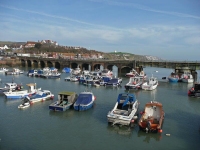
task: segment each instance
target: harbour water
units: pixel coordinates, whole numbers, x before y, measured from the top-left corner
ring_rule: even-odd
[[[140,102],[139,111],[142,111],[146,102],[153,100],[162,102],[165,113],[165,117],[162,130],[162,133],[147,133],[140,131],[138,126],[136,123],[134,128],[117,126],[117,125],[112,126],[107,123],[107,113],[113,108],[119,93],[126,92],[124,86],[128,82],[128,78],[125,78],[124,75],[118,75],[119,77],[123,77],[122,87],[119,88],[103,87],[94,88],[96,87],[87,88],[94,93],[97,98],[94,107],[91,109],[83,112],[79,112],[72,109],[65,112],[59,112],[49,111],[48,106],[57,99],[58,92],[63,91],[74,91],[79,93],[85,90],[86,86],[63,80],[70,74],[62,73],[62,74],[60,79],[46,79],[26,76],[26,74],[18,75],[6,75],[3,73],[0,74],[1,82],[0,84],[2,88],[5,83],[12,81],[23,84],[25,89],[27,83],[37,83],[37,87],[49,90],[55,94],[54,100],[36,103],[27,109],[21,110],[17,108],[21,101],[22,100],[7,100],[2,94],[0,97],[0,150],[19,150],[64,149],[75,150],[79,149],[83,150],[87,150],[91,149],[96,150],[129,150],[133,149],[152,150],[158,149],[167,150],[186,150],[190,149],[195,150],[199,150],[200,146],[200,99],[187,97],[187,91],[194,84],[178,83],[173,83],[159,82],[159,85],[156,90],[152,91],[136,90],[138,91],[129,91],[130,93],[134,93],[139,101]],[[161,68],[144,68],[145,73],[149,76],[153,75],[160,79],[164,76],[168,76],[172,71],[171,69]],[[200,71],[198,71],[198,75],[200,75]],[[28,70],[24,68],[20,68],[23,69]]]

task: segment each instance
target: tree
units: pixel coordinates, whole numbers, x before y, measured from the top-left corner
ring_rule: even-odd
[[[36,43],[35,46],[35,48],[40,49],[42,45],[41,43]]]

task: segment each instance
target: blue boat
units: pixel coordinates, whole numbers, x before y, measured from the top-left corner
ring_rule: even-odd
[[[66,67],[64,68],[63,68],[62,72],[67,73],[69,73],[73,70],[70,68]]]
[[[59,92],[58,95],[58,100],[49,105],[49,109],[55,111],[64,111],[68,110],[72,105],[73,107],[74,102],[76,101],[78,96],[75,92],[63,91],[64,92]]]
[[[168,78],[169,83],[170,82],[177,83],[179,80],[179,76],[175,73],[172,72],[170,76]]]
[[[93,105],[96,98],[92,92],[81,92],[78,97],[76,102],[74,104],[74,109],[78,111],[84,111],[90,109]]]
[[[104,85],[109,86],[117,87],[121,86],[122,80],[121,78],[114,78],[112,79]]]

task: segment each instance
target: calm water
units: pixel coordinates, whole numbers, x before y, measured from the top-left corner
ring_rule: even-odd
[[[97,88],[93,87],[91,89],[97,98],[97,99],[93,108],[84,112],[77,112],[72,109],[65,112],[53,112],[48,109],[49,104],[56,100],[58,92],[63,91],[74,91],[78,93],[84,91],[86,87],[77,83],[69,82],[65,82],[64,79],[69,74],[63,73],[60,79],[48,79],[29,77],[25,75],[6,76],[2,73],[0,77],[2,80],[1,87],[3,87],[5,82],[11,82],[13,77],[15,82],[24,84],[24,88],[26,88],[25,84],[33,82],[37,83],[37,88],[47,89],[51,91],[55,94],[54,100],[36,103],[30,107],[24,110],[20,110],[16,107],[21,103],[21,100],[6,100],[4,96],[0,96],[0,116],[1,120],[0,125],[0,149],[5,150],[19,150],[54,149],[70,149],[74,150],[79,149],[86,150],[90,149],[99,150],[115,149],[116,150],[146,149],[151,150],[159,149],[168,150],[175,150],[179,149],[184,150],[190,149],[197,150],[200,146],[200,99],[190,98],[187,95],[187,91],[193,84],[178,83],[172,84],[171,83],[159,82],[159,85],[155,91],[147,91],[139,90],[130,92],[135,94],[140,103],[140,111],[143,110],[145,103],[154,99],[161,102],[163,105],[165,113],[165,118],[163,126],[163,132],[157,134],[141,132],[137,125],[133,128],[114,126],[108,125],[106,116],[109,110],[113,108],[117,98],[118,94],[125,91],[123,86],[128,82],[128,78],[123,78],[122,88],[111,88],[101,87]],[[150,77],[152,73],[160,79],[164,76],[168,76],[172,71],[171,69],[145,68],[144,71]],[[166,136],[166,134],[170,134],[172,136]],[[153,71],[158,70],[158,72]]]

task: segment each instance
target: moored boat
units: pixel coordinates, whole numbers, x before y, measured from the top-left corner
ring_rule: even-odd
[[[144,81],[144,79],[140,79],[142,78],[135,76],[137,77],[130,77],[129,82],[124,86],[126,90],[137,89],[141,89],[142,87],[142,85]]]
[[[27,96],[28,99],[29,97],[30,104],[32,104],[36,102],[41,102],[45,101],[49,99],[53,99],[54,98],[54,94],[50,93],[52,92],[48,90],[40,90],[35,93],[35,94]]]
[[[65,91],[61,91],[63,92],[59,92],[58,95],[58,100],[49,105],[49,109],[55,111],[65,111],[69,109],[69,108],[73,106],[74,103],[77,99],[77,94],[75,92]]]
[[[85,92],[81,92],[78,96],[77,100],[74,104],[73,106],[75,110],[80,111],[84,111],[89,109],[93,106],[94,102],[96,99],[96,98],[93,93],[94,92],[83,91]]]
[[[11,82],[13,83],[5,83],[5,86],[2,88],[0,88],[0,94],[3,94],[3,92],[13,91],[20,90],[24,87],[22,86],[24,85],[15,83]]]
[[[158,132],[162,132],[162,126],[164,118],[164,114],[163,105],[159,102],[155,101],[151,101],[147,103],[146,104],[144,110],[138,123],[141,130],[143,130],[147,132],[147,133],[149,132],[153,132],[157,133]]]
[[[129,125],[131,126],[135,121],[138,117],[137,115],[139,104],[139,103],[134,94],[128,93],[121,93],[118,95],[117,102],[115,104],[114,108],[110,111],[108,112],[107,117],[108,122],[114,124],[112,125],[117,124],[129,126]]]
[[[158,81],[157,78],[152,76],[153,77],[150,77],[148,81],[147,81],[142,84],[142,89],[147,90],[152,90],[156,89],[158,85]]]
[[[37,89],[36,87],[36,83],[30,83],[25,85],[29,86],[28,87],[28,89],[26,90],[21,90],[13,91],[11,90],[7,92],[4,92],[4,96],[5,95],[7,99],[20,99],[26,97],[26,96],[35,94],[38,90],[41,90],[41,88]]]
[[[20,109],[22,109],[30,107],[30,102],[29,98],[25,97],[22,101],[22,103],[17,107]]]
[[[199,82],[195,82],[193,87],[188,90],[188,96],[193,97],[200,98],[200,83]]]
[[[179,81],[179,77],[176,73],[172,72],[168,78],[169,83],[170,82],[177,83]]]
[[[181,79],[180,80],[185,83],[193,83],[194,81],[194,79],[191,73],[189,72],[185,72],[181,75]]]

